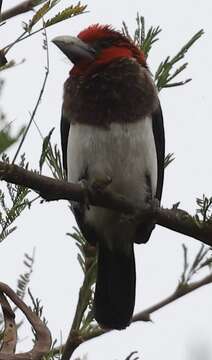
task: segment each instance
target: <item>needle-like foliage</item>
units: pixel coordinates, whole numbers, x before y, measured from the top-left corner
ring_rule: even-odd
[[[8,182],[6,185],[7,193],[7,197],[4,191],[0,188],[0,242],[2,241],[17,228],[13,225],[15,221],[21,214],[25,209],[30,207],[30,202],[28,198],[30,191],[29,189],[18,185],[14,185]],[[23,155],[19,164],[23,168],[27,169],[28,165],[25,160],[25,156]],[[2,156],[4,162],[9,163],[9,158],[5,155]]]
[[[84,12],[86,8],[86,5],[81,5],[80,2],[76,5],[72,5],[70,6],[58,13],[53,17],[44,22],[43,26],[46,28],[53,25],[57,23],[71,18]],[[27,25],[25,22],[24,28],[26,31],[30,33],[34,25],[44,18],[44,16],[58,4],[61,0],[51,0],[53,1],[48,0],[38,9]]]
[[[205,31],[201,30],[192,36],[192,37],[173,57],[167,56],[165,60],[161,61],[155,74],[154,79],[159,92],[164,88],[177,86],[184,85],[192,79],[188,79],[181,81],[173,82],[174,79],[185,70],[188,64],[187,62],[182,64],[177,67],[176,66],[185,56],[187,52],[202,35]],[[147,59],[153,44],[159,40],[158,36],[162,30],[159,26],[153,27],[152,25],[147,31],[146,29],[144,17],[137,14],[136,21],[136,28],[132,37],[130,34],[128,28],[125,22],[123,22],[122,30],[124,34],[134,42],[144,53]]]
[[[68,235],[75,241],[78,248],[78,261],[83,272],[83,281],[79,293],[76,310],[67,344],[72,343],[74,349],[85,339],[93,338],[104,332],[95,324],[93,313],[93,292],[96,279],[96,248],[88,243],[76,227],[74,233]],[[20,152],[25,138],[32,123],[36,124],[34,118],[44,90],[49,71],[48,41],[46,32],[46,28],[60,22],[85,12],[87,6],[79,4],[72,5],[46,20],[48,13],[61,1],[59,0],[35,0],[34,5],[40,5],[39,9],[35,11],[31,19],[23,25],[24,30],[18,38],[0,50],[0,72],[15,64],[7,61],[5,56],[11,48],[23,40],[44,29],[44,35],[43,46],[46,51],[47,57],[45,69],[45,78],[38,98],[14,158],[13,163],[20,157]],[[21,215],[22,211],[31,205],[32,201],[28,200],[29,190],[20,186],[7,184],[4,191],[0,189],[0,241],[4,239],[15,230],[15,220]],[[190,79],[176,82],[175,78],[186,69],[187,63],[180,64],[187,52],[202,35],[204,31],[200,30],[172,57],[167,56],[159,65],[154,78],[159,91],[164,88],[182,85],[186,84]],[[212,263],[210,249],[202,246],[194,258],[190,262],[187,248],[183,246],[184,261],[182,274],[176,291],[189,286],[194,276],[202,270],[210,268]],[[123,22],[123,31],[145,54],[147,59],[150,55],[152,47],[157,41],[161,30],[158,26],[146,29],[144,17],[137,15],[136,20],[136,29],[133,35],[129,33],[127,25]],[[42,149],[39,161],[39,170],[41,174],[45,169],[45,163],[49,168],[53,176],[58,179],[65,179],[59,148],[51,144],[53,129],[43,138]],[[212,199],[204,196],[202,199],[197,199],[198,210],[193,220],[199,223],[211,221]],[[18,282],[18,295],[23,298],[25,294],[31,274],[34,257],[26,256],[27,272],[20,276]],[[0,134],[0,153],[14,143],[20,135],[21,131],[16,137],[12,137],[8,127],[2,127]],[[34,310],[39,317],[43,317],[43,308],[39,300],[33,297],[29,290]],[[61,352],[56,350],[54,343],[50,352],[45,356],[45,360],[61,358]],[[173,154],[167,154],[165,161],[165,168],[174,160]],[[137,352],[132,352],[125,360],[138,359]],[[25,158],[21,157],[20,166],[27,168]],[[9,162],[8,156],[4,155],[2,160]],[[178,203],[174,208],[177,209]]]
[[[161,62],[155,74],[155,81],[157,85],[157,87],[159,91],[163,88],[172,87],[183,85],[191,81],[191,79],[187,79],[183,81],[173,82],[172,80],[174,79],[186,69],[188,64],[187,62],[183,64],[176,68],[175,69],[176,64],[184,58],[187,52],[200,37],[205,33],[202,29],[192,36],[192,37],[180,50],[176,55],[172,57],[168,56],[165,60]]]
[[[202,198],[197,198],[196,201],[198,207],[196,211],[196,219],[199,223],[201,221],[211,223],[212,221],[212,197],[207,197],[203,194]]]
[[[39,162],[40,173],[42,173],[43,167],[45,163],[46,163],[50,170],[54,178],[58,179],[62,179],[61,180],[65,178],[62,162],[60,150],[58,149],[57,145],[52,146],[51,141],[51,137],[54,130],[54,129],[55,128],[51,129],[49,133],[43,140],[42,150]]]
[[[206,269],[207,270],[211,271],[212,263],[212,255],[211,248],[207,246],[201,245],[199,250],[192,260],[188,258],[188,251],[187,247],[183,244],[182,246],[183,252],[183,272],[182,272],[180,281],[178,287],[184,287],[188,286],[190,282],[193,278],[195,275],[199,274],[200,270]]]
[[[17,141],[23,133],[25,127],[22,127],[15,136],[11,134],[11,124],[8,124],[6,121],[5,116],[1,108],[0,110],[0,154],[1,154],[9,149],[8,148],[17,142]],[[1,95],[1,94],[3,86],[3,82],[4,81],[0,80],[0,97]],[[1,71],[1,66],[0,69]]]

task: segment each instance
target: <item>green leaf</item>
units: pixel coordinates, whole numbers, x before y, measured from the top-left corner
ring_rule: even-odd
[[[42,151],[39,162],[40,174],[42,171],[42,169],[47,156],[48,150],[50,143],[51,137],[54,130],[54,128],[52,128],[49,133],[44,139],[43,142]]]
[[[149,53],[151,49],[153,44],[157,41],[159,40],[157,36],[162,31],[158,25],[156,28],[152,27],[148,30],[147,34],[144,39],[142,43],[141,42],[141,47],[144,52],[144,53],[147,59]]]
[[[51,135],[54,129],[52,129],[45,139],[44,138],[42,153],[40,159],[39,166],[40,164],[40,171],[41,173],[44,162],[46,162],[51,171],[54,178],[59,179],[64,179],[65,177],[61,156],[60,152],[56,145],[52,148],[51,141]]]
[[[51,0],[50,2],[50,0],[42,6],[40,9],[38,9],[30,21],[28,26],[26,26],[26,30],[29,32],[30,32],[33,26],[49,11],[50,7]]]
[[[162,88],[171,87],[173,87],[183,85],[191,81],[191,79],[187,79],[183,81],[177,82],[170,82],[177,76],[185,70],[187,66],[187,63],[182,64],[182,65],[175,70],[174,71],[174,66],[181,60],[182,60],[187,52],[196,41],[204,34],[204,30],[200,30],[186,43],[176,55],[171,58],[169,55],[163,62],[161,62],[155,74],[155,81],[159,92]]]
[[[6,187],[6,191],[4,192],[0,190],[0,242],[4,240],[8,236],[16,229],[16,226],[11,227],[15,221],[20,215],[29,205],[30,203],[28,199],[28,195],[31,191],[29,189],[22,186],[12,184],[7,182]],[[26,169],[28,165],[25,161],[25,157],[22,156],[19,166],[23,167]],[[4,162],[9,163],[8,157],[3,153],[2,159]]]
[[[133,36],[130,35],[128,28],[125,22],[123,22],[122,32],[123,32],[125,36],[135,43],[136,46],[141,49],[144,53],[146,58],[147,58],[152,46],[158,39],[157,37],[161,30],[159,26],[155,27],[150,27],[146,34],[145,24],[145,20],[144,17],[139,15],[139,13],[138,12],[136,19],[137,26],[136,28]]]
[[[32,6],[36,6],[40,5],[46,1],[47,0],[34,0]]]
[[[26,31],[30,32],[32,28],[39,20],[43,19],[44,15],[46,15],[54,6],[58,4],[61,0],[49,0],[35,13],[33,17],[30,21],[28,27],[26,24]]]
[[[84,13],[85,9],[86,9],[87,5],[80,5],[80,2],[78,5],[74,6],[73,5],[65,9],[57,14],[52,18],[50,19],[45,22],[45,28],[46,28],[59,22],[66,20],[70,18],[81,14]]]

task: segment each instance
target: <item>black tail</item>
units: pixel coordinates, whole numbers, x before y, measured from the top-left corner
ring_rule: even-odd
[[[127,327],[130,323],[134,308],[135,300],[135,262],[134,257],[133,244],[131,245],[129,250],[127,253],[120,249],[116,249],[110,250],[103,242],[99,244],[98,257],[97,278],[94,301],[94,312],[96,321],[103,327],[109,329],[122,329]]]

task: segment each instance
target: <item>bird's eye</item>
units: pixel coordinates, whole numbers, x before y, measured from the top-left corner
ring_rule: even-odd
[[[96,54],[96,51],[92,48],[90,48],[90,53],[94,55]]]

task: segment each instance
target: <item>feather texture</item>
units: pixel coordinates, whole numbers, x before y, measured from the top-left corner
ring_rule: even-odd
[[[61,132],[64,167],[66,169],[68,181],[76,182],[85,179],[91,184],[111,180],[108,188],[125,196],[141,206],[145,206],[148,202],[155,197],[160,201],[162,192],[164,171],[164,153],[165,149],[163,119],[156,89],[146,65],[143,53],[123,35],[108,26],[93,25],[79,34],[80,42],[70,37],[70,47],[66,36],[65,46],[60,42],[59,47],[65,47],[63,52],[70,54],[70,59],[74,58],[74,66],[64,86],[64,98],[61,125]],[[112,329],[122,329],[129,325],[133,312],[135,301],[135,266],[133,244],[147,242],[155,225],[153,218],[145,219],[139,224],[117,212],[107,209],[92,206],[88,208],[81,204],[73,203],[73,210],[78,224],[87,241],[97,246],[98,252],[97,280],[94,301],[95,318],[102,327]],[[88,54],[92,52],[92,60],[88,60]]]

